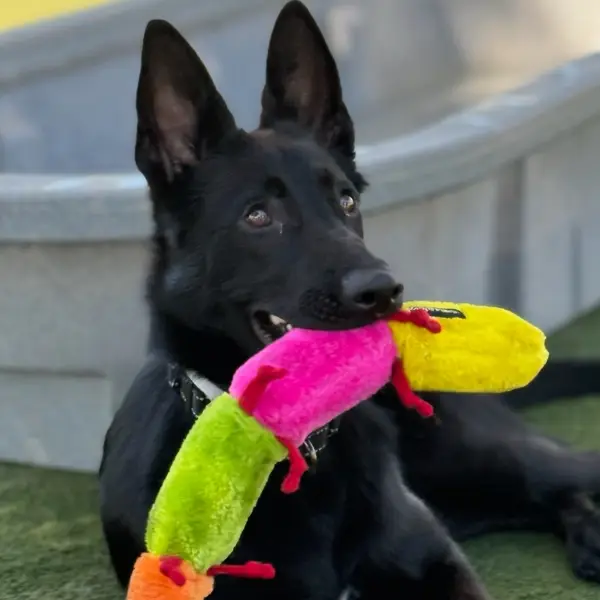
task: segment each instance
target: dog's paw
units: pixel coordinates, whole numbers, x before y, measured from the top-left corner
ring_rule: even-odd
[[[576,518],[572,518],[566,530],[566,548],[569,561],[574,574],[579,578],[586,581],[600,583],[600,511],[594,507],[581,512]]]

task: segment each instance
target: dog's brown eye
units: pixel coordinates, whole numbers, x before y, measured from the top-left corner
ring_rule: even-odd
[[[340,198],[340,205],[345,214],[348,216],[354,215],[358,208],[358,202],[354,197],[349,194],[343,194]]]
[[[264,209],[260,208],[254,208],[248,212],[245,218],[248,223],[254,227],[264,227],[270,224],[271,220],[268,214]]]

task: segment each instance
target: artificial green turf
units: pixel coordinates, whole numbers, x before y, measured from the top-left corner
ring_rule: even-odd
[[[569,568],[562,543],[549,535],[521,533],[491,535],[468,543],[465,549],[496,600],[600,600],[600,587],[575,580]],[[531,409],[526,413],[529,421],[534,423],[541,430],[566,440],[581,448],[600,448],[600,437],[596,429],[600,423],[600,398],[591,397],[574,401],[567,399],[547,407]]]
[[[90,476],[5,465],[0,465],[0,600],[116,600],[122,598],[109,570],[98,521],[97,491],[94,477]],[[600,587],[577,582],[570,573],[561,544],[548,535],[507,534],[487,537],[468,544],[467,551],[496,600],[600,600]],[[600,397],[573,401],[567,400],[545,407],[533,409],[527,412],[527,418],[548,433],[561,437],[581,447],[600,447],[596,423],[600,425]],[[554,356],[600,357],[600,309],[552,337],[548,344]]]
[[[566,561],[564,549],[558,541],[549,535],[523,534],[491,535],[469,543],[466,547],[468,553],[492,594],[498,600],[600,600],[600,587],[575,580]],[[544,407],[536,407],[525,412],[527,419],[542,431],[565,440],[579,448],[600,448],[600,437],[597,432],[600,422],[600,398],[590,397],[574,401],[566,399]],[[549,350],[554,357],[600,358],[600,308],[579,319],[568,327],[554,334],[548,341]]]
[[[99,528],[96,480],[92,476],[11,466],[0,466],[0,600],[41,600],[115,600],[121,597],[110,573]]]

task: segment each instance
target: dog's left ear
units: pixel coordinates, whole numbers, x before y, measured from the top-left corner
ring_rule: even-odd
[[[261,127],[270,127],[277,121],[293,121],[310,130],[318,141],[330,149],[339,151],[350,158],[354,158],[354,126],[342,98],[341,84],[335,61],[317,24],[306,7],[297,0],[292,0],[283,7],[276,21],[270,40],[267,59],[266,82],[262,97]]]

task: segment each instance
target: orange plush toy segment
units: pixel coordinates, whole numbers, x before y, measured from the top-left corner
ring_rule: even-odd
[[[127,599],[132,600],[203,600],[210,595],[213,589],[214,580],[212,576],[198,574],[188,563],[176,557],[160,557],[144,552],[136,561],[129,585]]]

